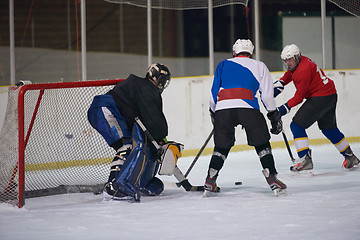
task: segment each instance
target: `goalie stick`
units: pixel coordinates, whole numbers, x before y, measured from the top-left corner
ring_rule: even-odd
[[[179,182],[181,186],[183,186],[186,191],[202,191],[204,190],[203,186],[192,186],[181,171],[177,166],[175,166],[174,175],[177,179]],[[140,127],[144,132],[149,139],[157,150],[160,152],[161,151],[161,147],[159,145],[155,140],[150,133],[146,128],[138,117],[135,117],[135,121]]]
[[[214,129],[212,129],[212,130],[202,146],[198,153],[191,164],[186,172],[184,177],[186,178],[194,166],[200,156],[210,140],[214,133]],[[181,186],[181,183],[179,182],[175,184],[179,187]]]
[[[282,129],[282,135],[287,148],[287,150],[291,159],[292,162],[296,161],[295,160],[292,154],[287,138],[285,133]]]

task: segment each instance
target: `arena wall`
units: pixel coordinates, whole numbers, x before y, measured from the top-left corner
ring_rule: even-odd
[[[212,80],[212,76],[193,76],[195,77],[173,78],[169,86],[163,93],[164,107],[164,111],[168,121],[169,129],[169,133],[168,140],[172,140],[183,143],[185,147],[184,155],[195,155],[211,131],[212,127],[208,109],[210,104],[208,104]],[[348,70],[330,70],[326,71],[327,76],[335,81],[339,97],[337,109],[337,121],[339,129],[344,133],[349,142],[360,141],[360,129],[358,125],[360,118],[359,104],[360,100],[360,94],[357,93],[360,88],[360,70],[356,69],[350,69]],[[307,130],[311,144],[322,144],[329,143],[318,129],[316,123]],[[234,150],[252,149],[246,146],[246,136],[244,130],[237,126],[236,133],[236,143]],[[0,125],[1,127],[5,116],[5,112],[7,104],[7,87],[4,86],[0,88]],[[285,87],[285,91],[276,98],[277,105],[281,105],[293,96],[295,90],[292,83]],[[292,118],[298,107],[295,107],[290,113],[283,117],[284,129],[291,144],[292,136],[289,127]],[[284,147],[283,140],[281,135],[276,136],[272,135],[271,142],[274,147]],[[272,72],[274,81],[282,76],[284,72]],[[211,140],[208,145],[205,154],[210,152],[214,142]],[[261,103],[262,112],[266,113]]]

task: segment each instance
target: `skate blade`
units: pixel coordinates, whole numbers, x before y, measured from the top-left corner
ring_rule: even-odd
[[[358,165],[354,165],[354,166],[348,170],[352,170],[350,171],[360,169],[359,165],[360,165],[360,164],[357,164]]]
[[[133,200],[133,197],[129,196],[119,197],[113,196],[109,194],[105,191],[103,191],[103,202],[112,201],[130,200]]]
[[[286,189],[282,189],[278,188],[278,189],[273,190],[275,196],[278,197],[283,197],[287,195],[287,193]]]
[[[313,169],[309,169],[311,170],[304,170],[298,171],[290,170],[293,175],[301,175],[305,176],[308,175],[312,175],[310,176],[314,175]]]
[[[360,162],[358,161],[355,163],[354,164],[351,168],[346,168],[345,166],[347,165],[347,161],[349,160],[345,159],[343,162],[342,167],[343,168],[347,170],[351,170],[350,171],[357,169],[357,168],[360,164]]]
[[[212,192],[207,190],[204,190],[203,196],[204,198],[209,197],[211,196]]]
[[[350,168],[345,168],[343,165],[342,168],[344,168],[346,170],[351,171],[355,170],[360,169],[359,164],[355,165],[354,166]]]

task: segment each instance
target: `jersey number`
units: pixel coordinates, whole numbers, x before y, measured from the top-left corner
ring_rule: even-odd
[[[322,80],[324,84],[324,85],[328,83],[329,82],[328,78],[324,75],[323,71],[318,67],[317,68],[317,72],[319,72],[320,77]]]

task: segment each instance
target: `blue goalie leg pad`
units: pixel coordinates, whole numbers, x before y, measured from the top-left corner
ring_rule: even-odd
[[[156,152],[154,152],[152,148],[147,144],[146,143],[143,150],[146,157],[146,164],[144,168],[143,174],[141,175],[140,182],[140,188],[142,188],[146,187],[153,178],[154,178],[158,171],[160,164],[157,160]],[[151,144],[147,141],[144,142]]]
[[[114,187],[123,193],[130,196],[134,197],[138,195],[139,189],[139,181],[144,169],[146,165],[146,157],[143,150],[144,146],[144,138],[141,130],[135,123],[133,130],[133,148],[127,159],[119,172],[117,172],[115,178]]]
[[[140,189],[141,193],[142,193],[149,196],[156,196],[160,194],[164,189],[164,185],[162,181],[156,177],[153,177],[145,187]]]

